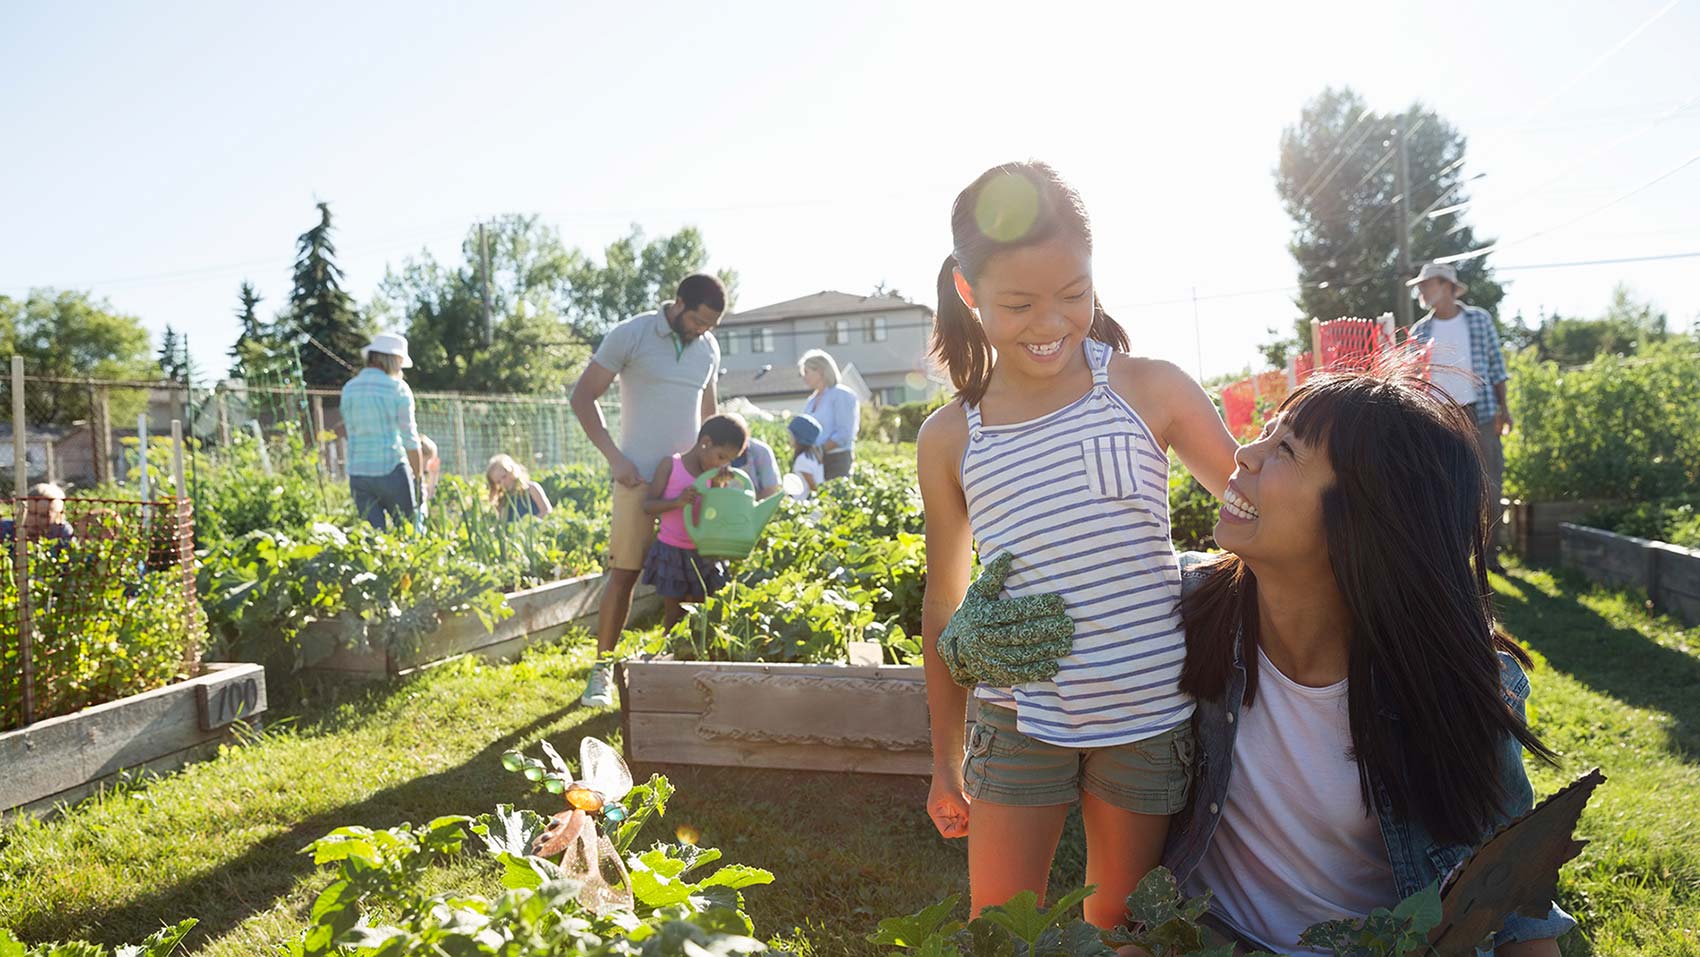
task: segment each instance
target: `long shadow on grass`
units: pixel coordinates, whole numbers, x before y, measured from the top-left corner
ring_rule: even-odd
[[[1555,570],[1551,572],[1562,588],[1560,595],[1547,595],[1522,576],[1505,579],[1510,586],[1496,596],[1499,611],[1510,631],[1545,656],[1552,665],[1599,692],[1631,706],[1662,712],[1671,716],[1670,750],[1687,761],[1700,761],[1700,658],[1660,645],[1634,629],[1622,627],[1584,605],[1578,597],[1589,593],[1592,586],[1577,575]]]
[[[379,791],[364,799],[316,814],[210,871],[155,891],[110,911],[39,914],[19,922],[12,930],[23,940],[43,940],[76,936],[112,946],[140,939],[160,926],[192,916],[200,920],[188,943],[197,948],[230,932],[245,920],[274,906],[316,867],[300,850],[335,828],[352,824],[384,829],[408,821],[420,823],[445,814],[481,814],[502,802],[525,803],[512,775],[500,768],[500,755],[578,709],[576,703],[540,717],[492,741],[462,764]],[[570,738],[552,741],[567,752],[583,734],[607,737],[618,730],[618,713],[596,715],[573,728]]]

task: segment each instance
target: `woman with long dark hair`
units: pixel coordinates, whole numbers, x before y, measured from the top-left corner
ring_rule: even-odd
[[[1310,924],[1390,906],[1442,877],[1475,846],[1533,804],[1521,752],[1554,759],[1525,723],[1528,655],[1495,626],[1487,569],[1489,556],[1486,485],[1472,426],[1456,406],[1415,375],[1396,371],[1314,379],[1288,397],[1257,440],[1240,449],[1215,532],[1223,557],[1190,556],[1183,610],[1189,647],[1180,686],[1198,700],[1195,722],[1203,758],[1190,809],[1173,825],[1164,861],[1191,892],[1212,891],[1215,919],[1249,942],[1290,952]],[[1558,954],[1554,939],[1575,924],[1555,905],[1540,919],[1511,915],[1494,941],[1500,955]]]

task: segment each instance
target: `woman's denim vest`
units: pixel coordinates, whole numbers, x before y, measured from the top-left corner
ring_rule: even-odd
[[[1235,638],[1234,667],[1223,699],[1198,700],[1194,717],[1198,756],[1189,810],[1172,818],[1162,862],[1182,883],[1193,873],[1208,847],[1227,799],[1235,739],[1247,680],[1239,635]],[[1469,855],[1472,846],[1441,844],[1431,837],[1419,819],[1396,816],[1384,784],[1373,782],[1378,822],[1387,848],[1398,895],[1405,898],[1440,880]],[[1521,743],[1509,736],[1503,747],[1500,765],[1510,803],[1496,829],[1532,809],[1533,792],[1523,766]],[[1542,919],[1512,914],[1494,939],[1495,946],[1521,941],[1555,938],[1575,927],[1575,921],[1554,903]],[[1520,718],[1531,686],[1515,659],[1501,652],[1503,687]],[[1200,574],[1192,569],[1206,557],[1199,553],[1182,554],[1183,592],[1194,588]]]

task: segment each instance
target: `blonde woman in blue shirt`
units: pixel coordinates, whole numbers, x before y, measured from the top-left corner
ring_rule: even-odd
[[[362,518],[382,530],[393,517],[398,525],[412,523],[421,498],[417,480],[424,470],[413,395],[401,372],[412,365],[405,336],[393,333],[378,334],[362,351],[366,366],[343,386],[340,409],[348,444],[348,478],[356,509]]]

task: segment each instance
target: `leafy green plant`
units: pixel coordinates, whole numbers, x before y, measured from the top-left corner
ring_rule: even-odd
[[[1595,509],[1584,518],[1583,524],[1621,534],[1693,548],[1700,548],[1700,501],[1691,496],[1658,501],[1626,503],[1603,506]]]
[[[1066,914],[1092,894],[1090,886],[1065,895],[1047,910],[1039,909],[1035,894],[1026,890],[1001,907],[987,908],[981,916],[965,924],[953,919],[960,899],[955,895],[908,916],[883,920],[868,941],[935,957],[1110,957],[1129,944],[1150,957],[1235,957],[1235,946],[1210,936],[1199,922],[1209,908],[1210,894],[1189,898],[1183,895],[1171,871],[1159,866],[1148,873],[1127,900],[1127,928],[1104,933],[1082,920],[1065,921]],[[1428,951],[1427,935],[1442,919],[1438,885],[1432,885],[1390,909],[1381,908],[1362,919],[1342,919],[1314,925],[1301,935],[1300,943],[1344,957],[1419,957]],[[1243,957],[1276,957],[1257,950]]]
[[[163,927],[139,944],[120,946],[115,950],[102,946],[80,941],[34,945],[25,945],[5,929],[0,927],[0,957],[168,957],[177,951],[182,941],[198,922],[191,918],[172,926]]]
[[[1115,949],[1107,944],[1102,931],[1081,919],[1068,919],[1068,915],[1095,890],[1087,886],[1064,896],[1046,910],[1039,907],[1036,893],[1024,891],[1003,905],[986,908],[980,916],[965,924],[952,918],[958,906],[959,896],[950,897],[907,917],[882,920],[876,932],[868,937],[869,942],[913,951],[920,957],[1113,957]]]
[[[405,825],[383,830],[341,827],[306,848],[317,864],[333,867],[332,881],[314,902],[309,929],[284,952],[300,957],[394,957],[447,954],[498,957],[554,957],[558,955],[676,957],[772,953],[753,933],[742,891],[773,880],[770,872],[733,863],[708,870],[722,856],[716,849],[660,842],[640,853],[629,852],[645,822],[664,813],[671,786],[658,774],[627,796],[633,813],[610,838],[629,871],[634,909],[597,912],[579,903],[580,882],[559,864],[529,852],[548,822],[538,813],[505,805],[477,819],[453,814],[417,827]],[[433,864],[465,857],[468,848],[483,848],[483,870],[498,877],[504,890],[494,898],[460,888],[427,895],[422,885]],[[570,768],[546,745],[549,764],[514,751],[504,757],[504,766],[516,767],[538,788],[569,776]],[[534,775],[534,767],[556,770]]]
[[[178,678],[206,638],[206,624],[183,572],[176,564],[154,569],[148,562],[154,541],[138,535],[110,536],[96,534],[72,541],[34,540],[27,545],[36,718],[57,715],[161,687]],[[18,661],[18,589],[8,561],[5,575],[0,575],[0,730],[14,726],[21,720],[21,667]]]
[[[1214,547],[1213,533],[1221,503],[1185,469],[1177,457],[1170,455],[1168,493],[1172,539],[1177,550],[1206,550]]]
[[[488,626],[511,612],[506,606],[497,575],[476,562],[456,553],[448,541],[403,530],[387,534],[360,523],[346,531],[321,522],[299,539],[284,534],[255,531],[203,561],[199,580],[210,622],[227,655],[295,669],[342,648],[407,650],[438,626],[443,614],[473,612]]]
[[[788,502],[768,528],[759,549],[734,568],[733,584],[704,600],[667,635],[657,631],[628,633],[625,653],[668,653],[692,659],[812,663],[844,660],[850,641],[874,640],[885,646],[887,662],[918,663],[921,609],[925,579],[923,519],[911,469],[867,470],[850,479],[828,483],[807,503]]]
[[[565,503],[547,515],[510,519],[491,504],[481,485],[451,476],[443,479],[430,506],[426,533],[451,542],[455,551],[495,572],[509,591],[598,571],[607,545],[608,523],[606,510],[589,517]]]

